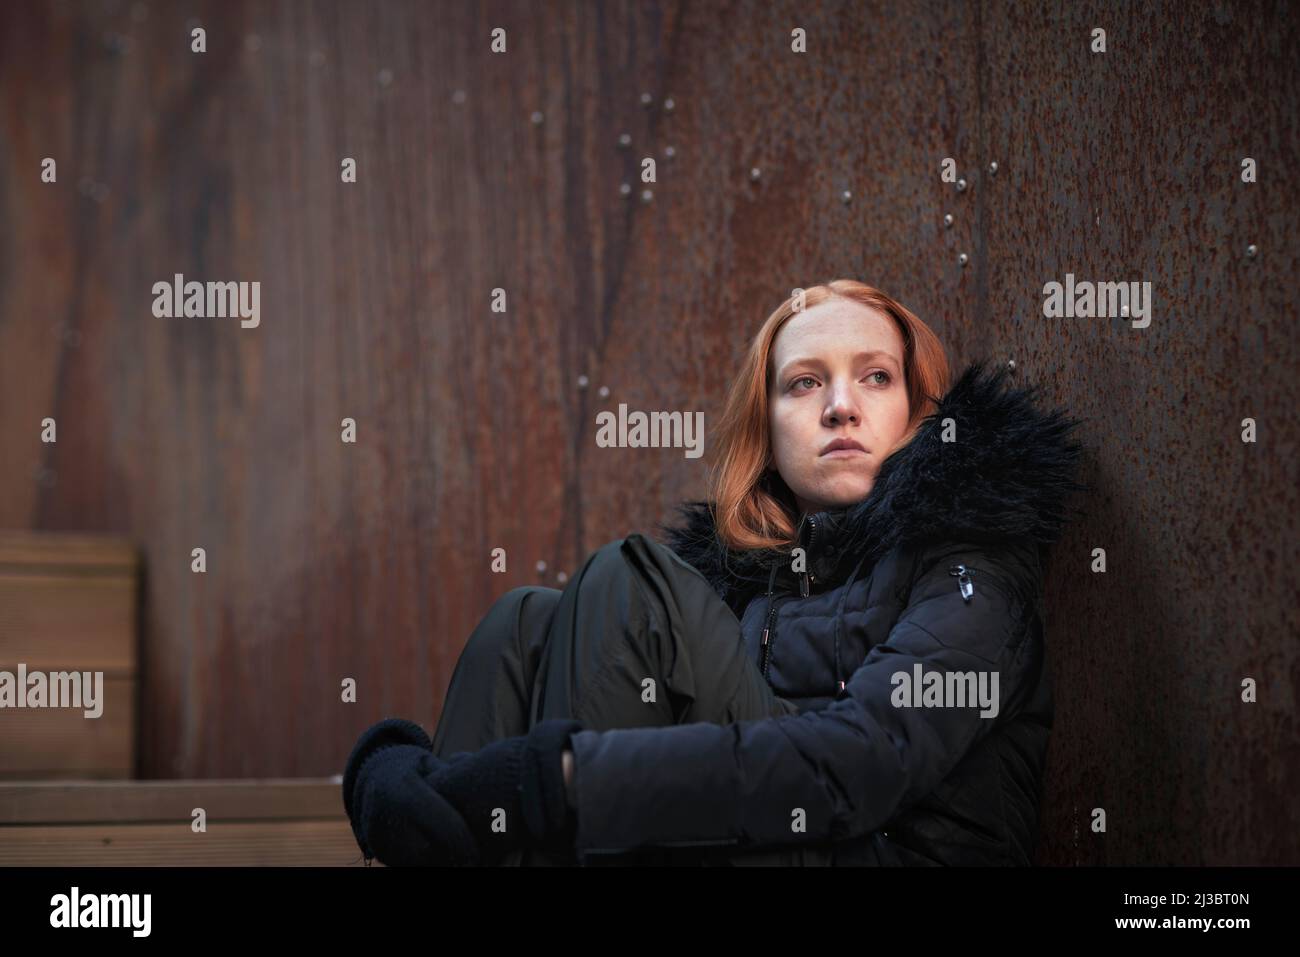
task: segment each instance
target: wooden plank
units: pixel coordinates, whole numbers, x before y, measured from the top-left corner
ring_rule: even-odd
[[[0,783],[0,828],[11,825],[114,823],[180,822],[188,826],[194,807],[204,807],[209,822],[331,819],[344,816],[340,776],[328,778],[274,779],[222,779],[135,781],[18,782]]]
[[[128,538],[69,532],[0,529],[0,576],[12,572],[28,573],[34,570],[56,569],[62,574],[104,575],[133,578],[139,562],[139,550]]]
[[[119,674],[134,674],[137,657],[136,622],[136,586],[134,578],[116,576],[110,577],[81,578],[59,574],[20,574],[0,569],[0,668],[13,672],[20,661],[31,670],[88,670]]]
[[[0,531],[0,669],[17,677],[20,665],[32,672],[104,672],[98,718],[87,718],[85,701],[79,707],[6,708],[0,715],[5,727],[0,739],[0,779],[67,778],[127,778],[134,774],[137,648],[136,618],[138,553],[132,544],[122,537],[58,532]],[[25,697],[26,686],[16,689]]]
[[[5,708],[0,713],[3,731],[0,735],[0,780],[33,780],[47,778],[128,778],[134,774],[135,742],[136,682],[134,678],[113,676],[105,674],[102,690],[102,712],[99,718],[86,718],[84,708]]]
[[[362,856],[346,818],[335,820],[215,823],[209,820],[207,832],[193,833],[187,819],[173,824],[94,824],[0,828],[0,866],[363,866]]]

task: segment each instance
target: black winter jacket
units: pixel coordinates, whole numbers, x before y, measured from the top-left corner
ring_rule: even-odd
[[[725,725],[707,723],[574,734],[577,852],[587,862],[603,853],[655,847],[715,846],[739,858],[754,845],[780,845],[804,864],[1030,864],[1034,853],[1043,769],[1053,710],[1044,636],[1043,569],[1047,549],[1074,514],[1069,504],[1081,449],[1069,436],[1078,423],[1059,411],[1043,412],[1033,402],[1036,390],[1012,387],[1004,370],[969,365],[909,445],[883,462],[868,498],[852,506],[804,516],[799,530],[807,571],[794,572],[790,553],[728,550],[716,539],[710,506],[698,501],[681,506],[684,525],[661,529],[667,544],[704,575],[740,619],[747,647],[777,694],[798,704],[800,714]],[[997,681],[997,708],[935,706],[921,692],[938,678],[924,678],[908,699],[900,673],[917,680],[928,674]]]

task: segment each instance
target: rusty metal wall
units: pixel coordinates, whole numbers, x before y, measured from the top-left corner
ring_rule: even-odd
[[[0,5],[0,526],[123,532],[145,552],[140,774],[146,778],[334,774],[359,730],[390,713],[433,726],[463,640],[496,596],[521,583],[559,584],[600,543],[668,517],[675,501],[701,493],[708,462],[671,449],[597,449],[593,422],[598,409],[700,409],[711,422],[749,335],[794,286],[854,276],[891,292],[936,329],[955,363],[992,355],[1087,421],[1092,513],[1058,546],[1048,580],[1049,635],[1058,705],[1044,804],[1041,863],[1300,863],[1297,791],[1296,291],[1297,29],[1288,4],[773,3],[145,3]],[[191,279],[261,281],[261,324],[153,317],[151,285],[178,272]],[[1044,318],[1043,285],[1069,274],[1092,281],[1151,280],[1156,312],[1145,330],[1123,320]],[[939,181],[943,158],[954,158],[967,189]],[[190,52],[191,18],[207,30],[207,53]],[[43,417],[58,419],[58,443],[38,441]],[[357,704],[339,703],[342,679],[357,680]],[[1244,156],[1259,161],[1258,183],[1240,181]],[[1258,681],[1259,701],[1241,703],[1241,678]],[[357,159],[357,183],[341,183],[341,158]],[[1258,420],[1259,442],[1239,440],[1244,417]],[[658,183],[639,182],[645,156],[656,158]],[[57,183],[38,178],[45,156],[58,159]],[[342,418],[356,419],[358,442],[340,442]],[[493,27],[507,30],[506,53],[489,51]],[[192,574],[190,549],[202,546],[208,572]],[[808,53],[791,53],[793,28],[806,30]],[[1107,52],[1090,51],[1092,28],[1106,29]],[[1091,572],[1092,549],[1106,549],[1107,573]],[[509,556],[504,575],[489,570],[495,547]],[[491,311],[495,287],[508,291],[508,312]],[[1093,808],[1106,809],[1106,833],[1092,831]]]

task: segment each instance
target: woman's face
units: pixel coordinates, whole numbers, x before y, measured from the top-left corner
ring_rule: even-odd
[[[773,342],[771,361],[774,372],[769,397],[773,465],[793,492],[800,510],[811,512],[853,504],[868,496],[883,458],[906,431],[910,411],[903,369],[903,340],[897,325],[882,311],[853,301],[831,299],[798,313],[787,320]],[[863,450],[828,452],[827,445],[839,438],[857,442]]]

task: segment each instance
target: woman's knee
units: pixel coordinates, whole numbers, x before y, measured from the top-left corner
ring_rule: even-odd
[[[584,578],[594,573],[598,574],[611,569],[622,571],[626,564],[623,554],[623,547],[626,540],[621,538],[608,541],[594,550],[589,557],[582,572]]]
[[[521,654],[529,642],[537,640],[544,634],[559,594],[556,589],[535,585],[525,585],[510,589],[495,601],[471,634],[461,655],[473,667],[489,667],[497,665],[505,654]]]
[[[666,546],[642,535],[635,533],[624,538],[614,539],[603,544],[592,553],[582,571],[581,576],[604,588],[611,578],[621,582],[635,577],[643,585],[662,581],[676,562],[693,571]]]

